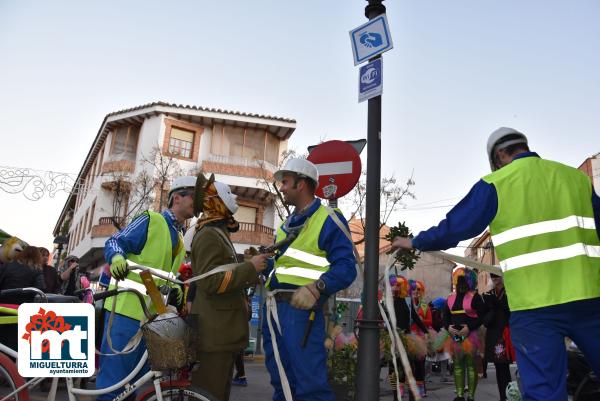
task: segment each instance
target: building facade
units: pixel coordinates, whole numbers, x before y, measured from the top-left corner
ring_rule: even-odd
[[[412,270],[401,270],[400,267],[391,270],[409,279],[420,280],[426,285],[425,301],[429,301],[440,296],[447,297],[451,291],[451,273],[456,265],[452,262],[431,255],[426,253],[421,253]],[[390,230],[389,226],[383,225],[380,230],[379,249],[379,274],[382,278],[386,267],[390,260],[391,242],[384,238],[389,234]],[[364,222],[356,218],[354,218],[349,221],[350,230],[362,263],[364,263],[364,253],[365,243],[360,241],[364,238]],[[363,279],[362,274],[358,274],[354,283],[348,289],[341,293],[341,297],[360,299],[363,286]],[[379,288],[383,290],[384,286],[384,281],[380,279]]]
[[[82,267],[94,275],[105,262],[103,256],[104,243],[119,227],[123,227],[138,213],[148,209],[159,211],[166,207],[170,181],[177,176],[215,173],[216,180],[229,184],[238,197],[239,209],[235,216],[240,223],[240,231],[231,235],[238,254],[250,246],[272,244],[277,218],[273,204],[274,200],[265,183],[270,180],[296,126],[295,120],[269,116],[156,102],[108,114],[104,119],[76,180],[76,186],[68,198],[54,228],[54,235],[68,234],[67,253],[78,256]]]

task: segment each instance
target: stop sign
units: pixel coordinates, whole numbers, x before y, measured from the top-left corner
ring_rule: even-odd
[[[357,183],[360,177],[361,171],[361,160],[358,153],[353,146],[343,141],[337,140],[332,140],[320,144],[313,148],[307,159],[317,166],[319,174],[319,185],[316,191],[317,196],[324,199],[337,199],[345,195],[351,191]]]

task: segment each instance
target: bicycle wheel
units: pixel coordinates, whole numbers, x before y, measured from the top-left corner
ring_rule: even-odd
[[[200,401],[219,401],[217,398],[205,391],[192,386],[184,387],[167,387],[163,385],[162,390],[162,396],[164,401],[191,401],[195,400]],[[156,401],[157,399],[156,391],[152,390],[142,395],[135,401]]]
[[[587,374],[578,386],[574,394],[573,401],[595,401],[600,399],[600,384],[595,378],[592,374]]]
[[[25,384],[25,380],[19,375],[17,367],[9,357],[2,353],[0,353],[0,400],[2,400],[18,388]],[[6,400],[8,401],[29,401],[29,393],[27,389],[23,389],[18,393],[13,395]]]

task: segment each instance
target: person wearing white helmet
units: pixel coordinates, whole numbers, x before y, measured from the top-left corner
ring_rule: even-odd
[[[236,197],[227,184],[215,181],[212,175],[208,180],[200,173],[196,186],[195,205],[195,214],[202,213],[197,221],[191,248],[191,263],[194,276],[204,274],[225,265],[229,265],[230,270],[217,273],[196,282],[195,298],[192,300],[191,311],[188,321],[197,332],[196,352],[198,368],[192,374],[192,383],[210,393],[222,401],[228,401],[232,380],[234,362],[238,353],[247,346],[249,337],[248,317],[245,289],[258,283],[258,273],[265,269],[266,261],[270,254],[259,254],[242,263],[238,262],[237,253],[230,238],[230,233],[239,230],[239,224],[233,216],[238,208]]]
[[[129,225],[109,238],[106,242],[104,252],[105,260],[110,263],[111,280],[109,290],[118,286],[138,289],[144,295],[146,291],[138,271],[128,271],[126,260],[167,272],[174,278],[185,256],[182,232],[184,221],[194,216],[194,196],[196,176],[184,176],[173,180],[168,196],[168,208],[161,213],[146,211],[135,217]],[[109,313],[105,313],[105,323],[101,348],[100,367],[97,378],[97,388],[104,388],[112,385],[119,381],[132,371],[139,361],[146,349],[144,341],[131,353],[115,355],[113,351],[122,351],[131,338],[138,332],[141,321],[145,318],[135,295],[128,293],[117,295],[114,308],[112,298],[104,304],[105,309],[115,312],[110,335],[112,347],[108,344],[107,333]],[[172,303],[176,303],[178,307],[183,306],[183,292],[180,286],[171,284],[173,297]],[[123,389],[117,389],[110,393],[99,395],[98,400],[113,400]],[[166,280],[154,279],[158,286],[167,284]]]
[[[291,397],[297,401],[333,401],[333,395],[327,379],[324,318],[322,307],[330,296],[350,285],[356,277],[355,260],[352,243],[337,224],[343,224],[347,230],[348,224],[341,213],[328,210],[315,195],[315,190],[318,186],[318,172],[316,166],[306,159],[297,158],[288,160],[283,168],[274,174],[285,202],[294,207],[294,211],[278,229],[276,242],[292,237],[291,243],[278,251],[274,261],[270,261],[266,286],[269,291],[270,305],[275,301],[279,319],[272,335],[268,322],[271,312],[267,309],[263,324],[265,360],[274,390],[273,400],[279,401],[286,399],[282,384],[283,380],[278,369],[274,347],[276,347],[292,392]],[[309,327],[309,315],[315,318]],[[330,213],[334,213],[338,222],[334,221]]]
[[[461,241],[479,235],[488,225],[503,274],[506,294],[511,312],[510,319],[511,339],[514,344],[525,400],[561,401],[567,399],[565,336],[575,340],[585,354],[596,374],[600,375],[600,266],[600,198],[589,177],[579,170],[553,161],[543,159],[529,150],[527,137],[515,129],[503,127],[491,133],[487,145],[487,153],[492,173],[482,178],[460,202],[447,215],[439,225],[421,233],[413,239],[396,237],[391,245],[395,248],[416,249],[426,251],[453,248]]]

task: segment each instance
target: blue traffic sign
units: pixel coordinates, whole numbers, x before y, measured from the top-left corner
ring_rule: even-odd
[[[359,102],[381,95],[383,86],[382,73],[382,59],[379,58],[363,66],[359,70]]]
[[[360,64],[375,56],[393,48],[392,41],[388,26],[386,15],[383,14],[351,31],[350,34],[355,65]]]

